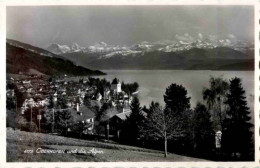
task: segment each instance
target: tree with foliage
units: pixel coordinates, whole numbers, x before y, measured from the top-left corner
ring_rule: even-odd
[[[195,152],[200,154],[203,155],[207,155],[211,152],[214,147],[214,141],[215,143],[214,134],[215,136],[213,129],[212,124],[210,120],[210,114],[204,104],[198,103],[195,108],[193,112],[193,114],[191,118],[191,127],[193,147]]]
[[[123,90],[126,94],[130,95],[129,89],[124,82],[125,81],[122,81],[121,86],[122,92]]]
[[[148,111],[147,115],[148,113],[148,118],[149,116],[155,108],[159,107],[161,105],[157,102],[152,101],[151,104],[150,103],[147,113]]]
[[[75,123],[71,125],[71,131],[76,134],[81,138],[84,130],[85,130],[85,126],[84,123],[80,122],[79,123]]]
[[[83,84],[84,79],[82,78],[80,78],[79,81],[80,84]]]
[[[212,116],[213,122],[214,128],[215,126],[215,131],[222,130],[222,123],[225,117],[225,109],[224,102],[226,98],[226,94],[228,90],[229,86],[227,81],[223,80],[224,79],[220,77],[218,78],[211,77],[209,83],[210,81],[210,88],[205,88],[203,91],[203,99],[207,102],[208,108],[208,109],[213,111]]]
[[[182,124],[184,126],[181,128],[185,128],[186,132],[188,132],[189,116],[190,116],[189,111],[190,113],[190,97],[187,96],[187,91],[182,85],[172,84],[166,89],[166,91],[164,95],[164,100],[166,105],[165,109],[166,109],[172,113],[172,115],[175,115],[175,117],[181,119],[179,120],[183,122]]]
[[[109,103],[103,103],[103,104],[99,110],[99,107],[98,106],[94,107],[96,108],[95,113],[95,128],[94,126],[96,134],[98,135],[100,134],[100,130],[101,130],[103,126],[99,124],[102,122],[107,110],[110,108],[111,108],[111,104]]]
[[[111,86],[110,82],[108,81],[104,78],[103,80],[102,78],[98,84],[98,91],[100,92],[102,96],[104,96],[104,92],[106,88],[110,88]]]
[[[171,144],[175,146],[177,150],[183,150],[189,148],[188,146],[190,145],[189,132],[190,109],[190,98],[187,94],[187,90],[181,85],[179,85],[174,83],[167,87],[164,95],[165,109],[169,112],[174,116],[175,120],[179,120],[180,122],[179,124],[183,130],[183,136],[177,137],[171,140]]]
[[[6,100],[6,108],[9,110],[17,108],[16,107],[16,102],[14,98],[7,97]]]
[[[141,127],[143,123],[145,118],[144,117],[142,113],[142,108],[140,107],[140,103],[138,98],[136,97],[134,97],[132,101],[130,106],[131,112],[130,116],[125,120],[124,127],[122,130],[121,135],[124,140],[124,141],[128,141],[126,142],[132,144],[137,144],[137,143],[140,138],[140,127]]]
[[[131,103],[130,108],[132,112],[131,113],[129,119],[131,119],[131,118],[135,120],[133,121],[139,122],[143,120],[143,115],[141,114],[141,110],[142,108],[140,107],[140,103],[138,98],[136,97],[134,97]]]
[[[55,104],[54,102],[54,98],[52,94],[50,94],[49,98],[49,102],[47,107],[50,109],[54,108]]]
[[[251,118],[249,108],[248,108],[244,90],[242,86],[240,78],[235,77],[230,81],[230,85],[229,92],[227,95],[227,99],[225,103],[228,105],[227,113],[226,111],[227,116],[224,123],[223,136],[222,140],[223,150],[233,155],[235,159],[240,155],[242,159],[249,160],[253,160],[254,156],[253,152],[252,133],[249,129],[253,126],[250,122]]]
[[[90,109],[91,105],[90,95],[86,93],[84,97],[83,104],[88,107],[89,107]]]
[[[18,88],[17,89],[16,85],[14,90],[15,94],[16,104],[17,108],[21,108],[26,98],[26,97],[25,93],[20,92]]]
[[[109,103],[103,103],[103,104],[100,109],[96,116],[96,120],[100,121],[102,117],[104,117],[105,114],[108,109],[111,108],[111,104]]]
[[[40,109],[36,107],[30,107],[25,110],[23,115],[25,119],[29,122],[31,122],[31,115],[32,117],[32,122],[36,123],[37,125],[37,116],[39,113]]]
[[[54,98],[52,94],[49,97],[49,102],[47,106],[48,110],[47,109],[44,115],[45,123],[45,127],[46,131],[53,132],[54,132],[54,119],[53,121],[54,115],[54,106],[55,108]]]
[[[214,106],[216,102],[215,103],[216,94],[213,90],[204,88],[203,93],[203,98],[206,102],[208,106],[209,111]]]
[[[65,96],[60,96],[62,95],[58,96],[57,103],[57,107],[62,108],[60,109],[64,109],[68,108],[68,104],[67,97]]]
[[[55,113],[54,109],[47,109],[44,114],[43,117],[45,121],[44,124],[45,129],[44,127],[44,129],[48,132],[54,132],[55,120]]]
[[[183,118],[177,117],[179,116],[174,115],[174,113],[170,108],[166,108],[164,109],[158,104],[160,103],[155,103],[150,110],[150,112],[141,129],[142,136],[157,140],[164,140],[164,156],[167,157],[167,149],[168,149],[167,145],[167,141],[170,139],[183,137],[185,134],[185,129],[183,129]]]
[[[33,132],[39,129],[37,128],[39,125],[39,120],[37,119],[37,115],[41,115],[42,116],[41,125],[46,122],[46,119],[44,117],[46,112],[45,111],[43,108],[35,107],[31,107],[27,109],[24,112],[23,117],[27,120],[28,124],[28,129],[29,131],[33,131]],[[31,116],[32,118],[32,123],[31,120]]]
[[[25,131],[26,129],[26,127],[28,123],[24,117],[16,112],[17,111],[12,110],[8,110],[7,108],[6,115],[7,115],[6,118],[6,126],[9,127],[14,128],[15,130],[15,128]]]
[[[139,86],[140,85],[136,82],[133,83],[133,88],[134,92],[138,90]]]
[[[96,81],[95,78],[89,77],[88,76],[88,80],[87,84],[91,87],[97,84],[94,82]]]
[[[190,97],[187,97],[187,91],[182,85],[172,84],[166,89],[166,91],[164,96],[164,100],[166,104],[166,108],[168,109],[168,108],[173,112],[177,114],[184,112],[190,108]]]
[[[50,84],[53,80],[53,77],[51,77],[48,79],[48,80]]]
[[[70,111],[66,110],[63,110],[55,112],[55,124],[57,131],[61,132],[59,133],[64,133],[65,131],[65,135],[67,135],[68,127],[71,125],[72,121],[72,116]]]
[[[126,84],[123,82],[122,81],[121,87],[124,92],[128,94],[128,96],[132,95],[132,93],[136,92],[138,90],[139,86],[139,84],[137,82]]]

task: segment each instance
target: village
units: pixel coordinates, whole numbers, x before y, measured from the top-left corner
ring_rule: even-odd
[[[115,77],[111,83],[105,79],[94,78],[90,77],[73,79],[65,74],[59,76],[53,77],[38,75],[24,75],[7,77],[7,108],[9,103],[15,110],[16,115],[24,116],[26,118],[32,123],[33,121],[37,126],[36,132],[43,132],[48,127],[42,121],[50,120],[51,124],[51,133],[57,133],[57,112],[62,113],[65,111],[71,115],[70,124],[66,125],[66,133],[74,133],[72,128],[70,126],[81,123],[82,127],[82,134],[89,135],[97,134],[102,135],[108,139],[110,137],[119,138],[120,134],[120,125],[131,113],[130,103],[138,91],[138,83],[129,84],[125,84]],[[101,110],[103,113],[99,114]]]

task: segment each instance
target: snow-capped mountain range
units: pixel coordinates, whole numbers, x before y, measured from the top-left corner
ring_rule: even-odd
[[[136,69],[152,70],[150,69],[159,70],[163,69],[178,70],[250,70],[250,71],[254,70],[254,44],[237,40],[237,39],[231,37],[223,40],[216,39],[212,36],[208,38],[200,38],[194,39],[186,35],[184,36],[176,36],[179,40],[168,40],[153,42],[143,42],[129,46],[121,46],[109,45],[103,42],[87,47],[82,47],[75,43],[69,46],[68,45],[52,44],[48,47],[49,51],[44,49],[14,40],[8,38],[6,43],[9,48],[18,48],[27,51],[36,57],[40,56],[63,59],[71,61],[76,65],[93,69]],[[26,58],[26,54],[20,53]]]
[[[62,55],[62,54],[79,52],[88,53],[99,53],[100,58],[109,58],[115,55],[119,54],[123,56],[139,54],[140,53],[155,51],[172,52],[176,52],[180,51],[189,50],[193,48],[210,49],[221,47],[226,47],[231,48],[237,51],[244,52],[254,49],[254,44],[246,41],[238,40],[234,35],[230,34],[225,39],[220,39],[213,35],[204,36],[199,33],[197,38],[195,38],[186,33],[187,34],[181,35],[175,35],[175,40],[166,40],[153,42],[149,42],[145,41],[130,46],[122,45],[124,46],[114,45],[110,45],[104,42],[100,42],[88,47],[82,47],[75,43],[71,45],[63,45],[55,43],[51,44],[47,48],[47,50],[55,54]]]

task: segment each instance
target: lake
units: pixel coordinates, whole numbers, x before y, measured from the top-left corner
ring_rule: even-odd
[[[152,100],[163,104],[164,104],[163,97],[166,89],[170,84],[174,83],[183,85],[187,90],[188,94],[191,98],[191,107],[193,108],[197,102],[203,102],[202,91],[204,87],[209,87],[209,80],[211,76],[216,77],[223,77],[223,79],[229,80],[235,77],[238,77],[242,79],[242,85],[246,92],[246,97],[250,108],[253,113],[254,106],[254,71],[221,71],[199,70],[102,70],[108,74],[104,76],[99,76],[99,78],[105,78],[111,82],[115,77],[124,82],[127,83],[137,82],[139,85],[139,92],[138,96],[140,100],[141,105],[149,106]]]

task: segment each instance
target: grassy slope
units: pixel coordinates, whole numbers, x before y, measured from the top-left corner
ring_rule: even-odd
[[[107,161],[111,162],[116,161],[202,161],[204,160],[173,154],[169,154],[168,158],[163,158],[163,152],[159,151],[129,146],[124,145],[112,144],[105,143],[92,141],[76,139],[58,136],[38,133],[33,133],[18,131],[7,129],[7,162],[15,162],[19,161],[24,162],[43,161],[54,161],[52,162],[65,161],[69,162],[78,161]],[[84,149],[88,151],[94,148],[98,150],[101,150],[105,153],[96,155],[90,154],[39,154],[35,152],[31,154],[25,154],[24,151],[28,149],[32,149],[35,150],[40,147],[43,149],[62,149],[67,150]]]

